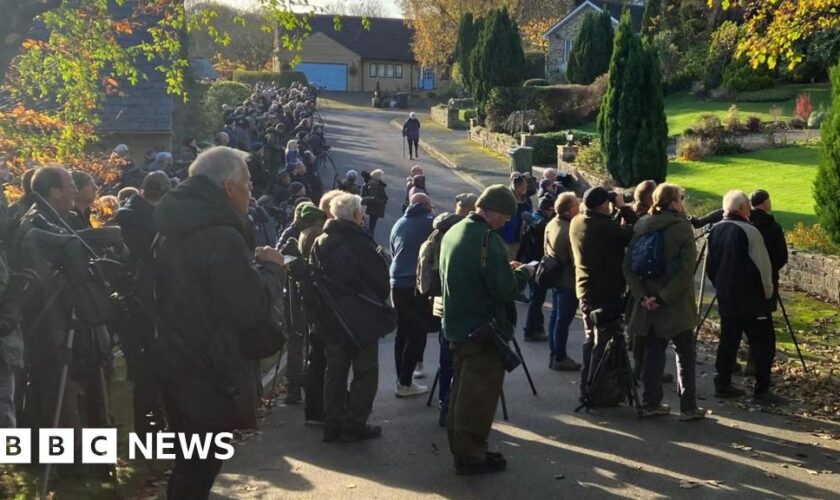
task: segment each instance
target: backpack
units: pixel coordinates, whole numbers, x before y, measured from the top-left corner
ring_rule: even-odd
[[[428,297],[434,297],[442,295],[442,286],[440,276],[440,248],[442,237],[442,233],[439,229],[435,229],[426,240],[422,243],[419,251],[418,260],[416,271],[416,290],[421,294]]]
[[[617,406],[628,397],[632,403],[634,396],[635,381],[626,359],[626,349],[623,333],[619,333],[609,340],[606,346],[599,365],[593,368],[594,372],[589,385],[586,389],[584,398],[588,407],[608,407]]]
[[[645,279],[654,279],[663,275],[666,270],[666,263],[664,253],[664,229],[644,233],[636,241],[630,250],[631,254],[631,270],[639,277]]]

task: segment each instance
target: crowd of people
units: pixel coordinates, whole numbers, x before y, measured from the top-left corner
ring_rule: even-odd
[[[769,193],[730,191],[723,199],[721,210],[698,219],[687,216],[684,191],[677,185],[644,181],[635,190],[632,204],[619,192],[593,186],[578,199],[567,176],[548,168],[539,180],[528,174],[512,173],[510,183],[436,202],[453,210],[437,214],[422,166],[411,167],[400,217],[390,229],[387,250],[373,236],[389,202],[383,170],[335,175],[332,190],[324,183],[329,151],[316,110],[314,89],[296,84],[287,89],[260,84],[241,106],[224,109],[224,125],[211,148],[196,148],[187,170],[173,170],[164,156],[141,168],[132,164],[127,146],[117,146],[112,155],[122,170],[115,196],[98,198],[98,181],[86,173],[48,165],[26,172],[22,179],[25,195],[4,211],[7,296],[31,269],[36,277],[17,316],[4,305],[0,319],[0,426],[52,426],[58,387],[64,387],[59,427],[108,427],[107,395],[114,344],[124,353],[133,385],[135,431],[216,432],[255,427],[260,390],[258,362],[285,347],[287,356],[285,404],[303,403],[306,424],[323,426],[323,442],[351,442],[380,437],[382,428],[369,422],[379,383],[379,340],[394,330],[394,396],[404,398],[428,394],[423,363],[427,334],[438,332],[439,425],[447,430],[456,474],[478,474],[505,470],[507,459],[487,446],[505,375],[523,361],[509,346],[518,323],[516,301],[528,303],[523,338],[529,341],[549,341],[549,369],[580,372],[581,400],[591,402],[609,340],[630,336],[636,378],[643,382],[642,414],[649,417],[671,413],[662,402],[666,346],[672,342],[676,350],[680,421],[703,419],[695,392],[697,228],[709,226],[706,268],[717,293],[722,329],[716,365],[715,392],[721,398],[745,395],[731,380],[742,335],[748,338],[750,363],[756,379],[752,397],[760,404],[783,404],[769,386],[775,344],[772,321],[780,269],[787,262],[784,235],[772,216]],[[168,498],[206,498],[221,467],[220,460],[189,458],[179,453],[168,486]],[[570,326],[580,310],[585,333],[579,364],[567,348]],[[102,267],[89,268],[87,251],[123,262],[113,277]],[[93,229],[91,205],[111,206],[103,227]],[[547,329],[542,307],[550,291],[552,305]],[[61,366],[71,351],[69,376],[63,386]],[[78,254],[86,280],[73,280]],[[113,284],[104,301],[96,289]]]

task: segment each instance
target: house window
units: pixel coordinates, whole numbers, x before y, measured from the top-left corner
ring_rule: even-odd
[[[370,63],[372,64],[369,64],[369,77],[376,77],[377,73],[377,66],[378,65]]]
[[[387,64],[386,67],[386,78],[394,78],[394,65],[392,64]]]
[[[377,77],[382,78],[386,77],[385,76],[385,65],[383,64],[377,64]]]
[[[573,40],[569,39],[565,39],[564,42],[564,62],[568,62],[569,60],[570,53],[572,49]]]
[[[403,77],[403,68],[401,64],[396,64],[398,65],[394,65],[394,77],[398,79],[402,79]]]

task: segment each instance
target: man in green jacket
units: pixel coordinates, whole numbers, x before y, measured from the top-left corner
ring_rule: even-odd
[[[505,372],[499,351],[490,338],[470,335],[485,326],[492,325],[495,333],[505,339],[512,338],[516,321],[514,301],[523,291],[534,270],[518,263],[509,263],[505,244],[498,232],[516,211],[517,203],[510,189],[503,185],[494,185],[485,189],[476,203],[476,211],[448,230],[442,241],[440,264],[445,339],[449,342],[455,359],[447,426],[449,441],[457,474],[477,474],[505,470],[506,462],[500,453],[487,452],[487,440],[501,391]]]

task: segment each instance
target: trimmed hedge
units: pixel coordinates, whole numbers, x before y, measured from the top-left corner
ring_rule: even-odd
[[[527,80],[523,83],[523,87],[540,87],[549,86],[550,84],[546,79],[540,78],[535,78]]]
[[[525,80],[540,78],[540,79],[545,78],[545,54],[540,51],[527,51],[523,54],[525,55],[525,66],[523,76]]]
[[[522,110],[536,110],[541,117],[541,122],[550,123],[553,130],[564,130],[593,121],[597,115],[606,89],[606,75],[603,75],[589,86],[579,85],[558,85],[543,87],[497,87],[490,92],[485,109],[487,126],[494,132],[502,131],[502,125],[512,112]]]
[[[533,165],[555,164],[557,161],[557,146],[567,144],[566,138],[567,132],[562,132],[549,132],[541,134],[542,140],[534,147],[533,154]],[[592,135],[577,131],[574,134],[575,143],[590,143],[594,138]]]
[[[241,82],[249,85],[253,85],[259,82],[273,82],[282,87],[289,87],[292,83],[297,82],[307,85],[308,81],[304,73],[297,71],[270,72],[266,71],[252,71],[238,70],[234,72],[232,77],[233,81]]]

